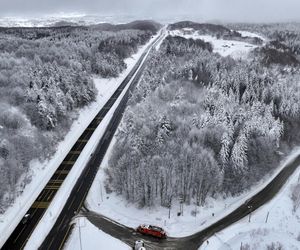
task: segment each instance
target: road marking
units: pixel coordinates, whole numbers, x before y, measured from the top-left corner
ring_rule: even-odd
[[[50,203],[51,202],[40,201],[42,202],[34,202],[32,206],[31,207],[31,208],[35,208],[44,209],[48,207]]]
[[[78,142],[83,143],[87,143],[89,141],[86,139],[78,139],[77,143]]]
[[[51,190],[58,190],[60,187],[60,185],[47,185],[47,187],[46,185],[44,189]]]
[[[65,235],[61,244],[60,245],[58,250],[61,250],[65,242],[71,228],[70,224],[68,228],[68,229]]]
[[[82,151],[70,151],[69,154],[79,155],[81,152]]]
[[[47,198],[47,203],[51,197],[53,193],[53,191],[52,189]]]
[[[23,225],[23,227],[21,231],[15,239],[14,242],[15,243],[18,239],[26,227],[26,225]]]
[[[20,249],[23,249],[25,244],[26,244],[29,238],[29,236],[23,243]],[[32,231],[31,230],[31,232],[32,232]]]
[[[83,183],[82,181],[78,189],[77,188],[77,192],[78,192],[83,184]]]
[[[72,200],[72,201],[68,207],[68,211],[69,210],[75,200],[76,197],[74,196]]]
[[[93,131],[97,128],[88,128],[85,130],[89,131]]]
[[[47,183],[50,184],[54,184],[52,185],[59,184],[63,184],[61,183],[65,180],[53,179],[49,179],[51,180]]]
[[[58,170],[54,173],[61,175],[59,174],[68,174],[69,172],[69,170]]]
[[[66,216],[65,214],[58,227],[58,229],[59,229],[64,221],[64,220]]]
[[[76,162],[74,161],[63,161],[62,164],[67,165],[72,165]]]
[[[47,250],[50,249],[51,246],[54,240],[54,238],[52,238],[52,241],[51,239],[49,246],[48,244]]]

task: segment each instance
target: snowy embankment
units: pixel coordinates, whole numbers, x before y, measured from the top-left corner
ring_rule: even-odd
[[[98,90],[97,101],[80,110],[80,113],[78,117],[73,123],[68,133],[63,140],[58,144],[56,152],[53,157],[49,160],[42,162],[35,160],[31,162],[29,172],[32,177],[32,181],[25,188],[25,189],[19,192],[20,194],[10,208],[7,209],[4,214],[1,214],[0,221],[0,247],[3,245],[37,197],[47,183],[58,167],[82,133],[111,96],[133,67],[145,49],[156,37],[154,37],[149,43],[141,47],[137,53],[130,58],[126,59],[127,68],[118,78],[110,79],[104,79],[96,78],[94,79],[96,87]],[[62,185],[65,186],[65,181]]]
[[[291,198],[293,186],[300,183],[300,169],[298,169],[285,185],[281,192],[274,197],[270,202],[253,212],[250,217],[246,217],[233,225],[216,234],[208,240],[209,244],[205,243],[198,249],[203,250],[213,250],[238,249],[242,246],[246,249],[267,249],[267,245],[276,244],[280,244],[284,247],[279,249],[294,250],[300,250],[300,208],[293,212],[293,203]],[[280,248],[271,248],[275,250]],[[246,248],[248,244],[249,248]]]
[[[81,217],[82,218],[77,218],[74,222],[76,225],[73,230],[71,235],[66,244],[64,248],[66,250],[82,250],[80,249],[89,250],[99,249],[120,250],[126,250],[133,249],[121,241],[112,237],[100,230],[92,224],[85,218]]]
[[[254,49],[258,47],[258,46],[249,43],[238,41],[231,40],[217,39],[216,37],[209,35],[199,35],[198,32],[192,29],[183,29],[181,30],[177,30],[169,31],[169,35],[174,36],[180,36],[189,39],[189,38],[196,39],[200,39],[210,43],[213,45],[213,52],[218,53],[222,56],[230,56],[234,58],[235,59],[242,59],[246,58],[249,52]],[[259,38],[264,41],[266,40],[262,37],[253,33],[252,33],[245,31],[238,31],[240,32],[242,36],[255,37]]]

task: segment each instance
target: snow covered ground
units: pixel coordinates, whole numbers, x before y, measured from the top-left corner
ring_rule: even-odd
[[[195,39],[201,39],[205,41],[206,42],[210,42],[213,46],[213,51],[220,54],[222,56],[227,57],[225,56],[230,56],[236,59],[242,59],[246,58],[249,52],[257,47],[257,46],[244,42],[238,41],[218,39],[217,38],[210,35],[199,35],[198,32],[192,29],[185,29],[187,28],[180,30],[173,30],[168,32],[172,36],[179,36],[184,37],[188,39],[190,38]],[[265,39],[253,33],[247,32],[246,31],[241,33],[243,37],[244,36],[254,37],[258,37],[264,40]]]
[[[262,36],[248,31],[239,30],[236,32],[239,32],[242,36],[243,37],[251,37],[255,38],[255,37],[260,39],[264,41],[266,41],[266,38]]]
[[[78,118],[73,123],[70,130],[63,141],[60,142],[57,148],[55,155],[49,160],[44,162],[40,162],[36,160],[32,161],[30,165],[30,175],[32,175],[32,181],[25,188],[16,199],[15,202],[5,213],[0,215],[0,247],[1,247],[30,207],[39,194],[70,150],[79,137],[95,116],[101,109],[130,71],[150,42],[151,42],[157,37],[155,36],[149,43],[141,47],[138,52],[130,58],[126,59],[127,68],[118,78],[110,79],[103,79],[95,78],[95,84],[98,90],[97,100],[93,103],[83,109],[81,109]],[[74,176],[80,174],[81,169],[77,169]],[[71,180],[63,183],[68,183],[73,182],[78,178]],[[94,144],[90,146],[93,148]],[[66,186],[68,184],[62,184]]]
[[[126,250],[133,249],[121,241],[116,239],[105,233],[97,228],[92,224],[85,218],[81,217],[82,218],[77,218],[73,221],[76,225],[72,232],[72,233],[66,244],[64,248],[66,250],[82,250],[80,249],[87,250],[101,249],[116,250]]]
[[[285,250],[300,250],[300,208],[293,213],[293,204],[291,197],[292,188],[295,184],[300,183],[300,169],[298,169],[278,195],[267,204],[252,213],[249,221],[249,217],[245,218],[215,235],[209,239],[209,244],[206,243],[198,249],[203,250],[211,250],[240,249],[241,245],[246,246],[247,244],[250,246],[249,250],[263,249],[267,249],[267,245],[275,244],[278,242],[282,245]]]
[[[274,176],[288,163],[300,154],[300,148],[296,148],[289,156],[284,159],[279,167],[272,175],[267,177],[249,191],[237,197],[222,199],[221,196],[218,200],[212,199],[208,200],[204,207],[197,207],[193,205],[188,206],[184,204],[184,211],[183,216],[176,216],[179,211],[179,204],[172,204],[170,220],[168,217],[169,211],[167,208],[158,207],[141,209],[132,204],[129,204],[124,198],[113,193],[108,194],[104,188],[106,176],[105,175],[105,170],[108,166],[108,162],[114,143],[116,143],[116,139],[114,138],[111,143],[99,170],[97,174],[94,182],[87,197],[86,204],[89,209],[97,213],[101,214],[127,226],[134,228],[143,223],[147,223],[163,227],[167,232],[169,236],[176,237],[183,237],[200,231],[223,217],[231,212],[260,190],[265,187]],[[194,215],[196,210],[197,212],[197,216]],[[215,216],[211,216],[213,212]]]

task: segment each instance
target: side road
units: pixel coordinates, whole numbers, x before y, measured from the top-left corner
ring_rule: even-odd
[[[82,215],[86,217],[91,223],[104,232],[122,241],[130,246],[134,244],[135,240],[142,239],[146,242],[147,249],[197,249],[209,238],[213,235],[238,221],[265,204],[278,194],[287,181],[293,174],[300,165],[300,154],[299,153],[294,158],[285,165],[269,183],[236,209],[230,213],[201,231],[187,237],[173,238],[171,237],[164,240],[159,240],[139,234],[134,229],[122,225],[106,217],[91,211],[84,212]]]

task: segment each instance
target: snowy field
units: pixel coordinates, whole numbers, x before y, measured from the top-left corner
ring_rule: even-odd
[[[32,176],[32,180],[19,195],[11,206],[0,218],[0,245],[1,247],[27,211],[56,170],[59,165],[63,160],[79,137],[95,116],[101,109],[130,71],[148,45],[157,37],[155,36],[149,43],[139,49],[138,53],[127,59],[125,61],[127,68],[118,78],[108,79],[102,79],[96,78],[94,79],[96,87],[98,91],[96,102],[94,102],[87,107],[81,109],[78,118],[73,123],[69,131],[64,140],[59,143],[55,155],[49,160],[44,162],[40,162],[36,160],[31,162],[29,174]],[[70,185],[70,182],[76,181],[82,169],[78,169],[74,175],[75,179],[63,183],[62,187]],[[90,146],[93,148],[94,144]]]
[[[300,250],[300,208],[293,213],[293,204],[291,197],[292,188],[295,184],[300,183],[300,169],[298,169],[288,182],[280,193],[266,205],[253,212],[250,218],[250,223],[249,221],[249,217],[245,218],[217,234],[209,239],[209,244],[205,243],[199,250],[215,250],[240,249],[241,245],[246,246],[247,244],[250,246],[249,250],[263,249],[267,249],[267,245],[279,242],[285,250]]]
[[[86,219],[87,218],[77,218],[73,221],[76,225],[72,232],[72,233],[66,244],[64,248],[66,250],[82,250],[80,249],[87,250],[101,249],[114,250],[126,250],[133,249],[121,241],[116,239],[105,233],[97,228]]]
[[[235,59],[245,59],[250,51],[256,48],[257,48],[257,46],[244,42],[238,41],[218,39],[217,38],[210,35],[199,35],[197,31],[190,29],[184,28],[186,29],[169,31],[170,36],[180,36],[189,39],[189,38],[196,39],[201,39],[205,41],[206,42],[210,42],[213,46],[213,52],[218,53],[222,56],[227,57],[225,56],[230,56],[234,58]],[[266,40],[264,38],[256,34],[245,31],[238,31],[243,35],[241,36],[256,37],[261,38],[262,40]]]
[[[281,169],[298,155],[300,154],[300,148],[296,148],[289,156],[284,159],[279,167],[272,175],[267,177],[249,191],[237,197],[230,197],[225,200],[221,197],[218,199],[212,199],[208,200],[204,207],[200,207],[193,205],[188,206],[184,204],[183,216],[176,216],[179,211],[179,204],[172,204],[170,220],[168,217],[170,211],[166,208],[158,207],[141,209],[132,204],[129,204],[124,198],[113,193],[107,194],[104,187],[106,178],[104,169],[108,167],[108,162],[111,151],[116,140],[114,138],[103,160],[94,182],[87,197],[86,204],[89,209],[97,213],[101,214],[129,227],[136,228],[139,224],[147,223],[163,227],[167,232],[169,236],[176,237],[180,237],[187,236],[202,230],[231,212],[260,190],[266,186]],[[195,210],[197,214],[195,217]]]

